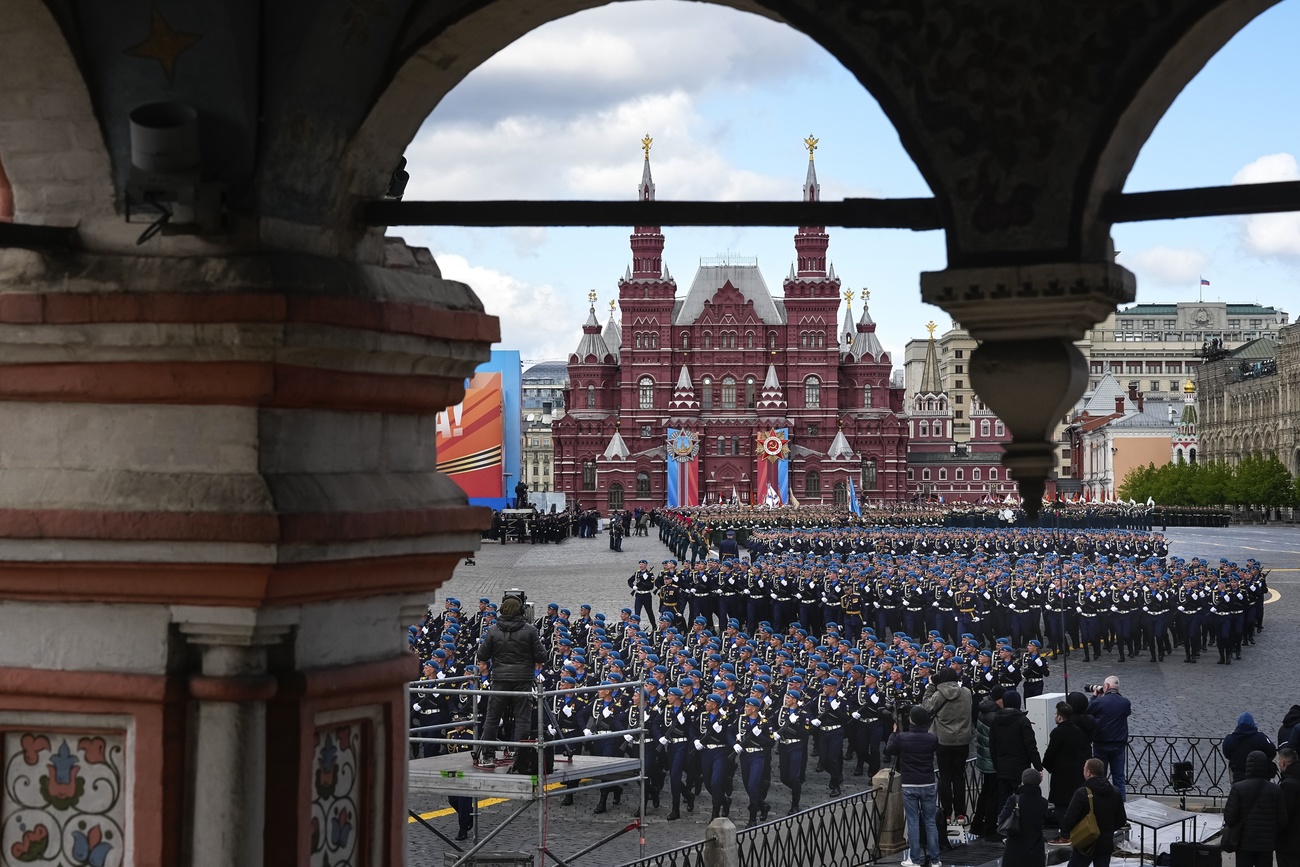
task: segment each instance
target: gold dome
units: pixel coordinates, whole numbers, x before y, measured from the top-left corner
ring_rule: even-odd
[[[1196,387],[1193,381],[1189,378],[1185,383],[1183,388],[1184,393],[1188,394],[1192,394],[1196,391]]]

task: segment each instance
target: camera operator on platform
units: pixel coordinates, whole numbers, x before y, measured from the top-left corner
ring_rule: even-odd
[[[524,618],[526,595],[520,590],[508,590],[499,608],[499,619],[488,631],[479,650],[479,659],[490,661],[490,684],[492,689],[516,692],[514,696],[490,695],[482,739],[488,741],[497,740],[499,721],[508,709],[511,721],[508,741],[518,741],[521,733],[527,735],[532,686],[547,658],[538,629]],[[479,765],[495,767],[495,748],[489,745],[479,749]]]

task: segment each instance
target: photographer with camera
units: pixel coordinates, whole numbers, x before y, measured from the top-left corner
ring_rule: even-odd
[[[490,684],[492,689],[519,693],[513,696],[493,695],[489,698],[482,740],[497,740],[499,721],[508,710],[511,720],[508,741],[518,741],[521,732],[527,735],[532,686],[547,658],[538,629],[524,618],[526,597],[522,590],[507,590],[499,609],[499,620],[490,627],[479,650],[478,659],[490,662]],[[495,748],[485,745],[478,752],[478,764],[483,767],[495,767]]]
[[[1131,701],[1119,693],[1119,677],[1112,675],[1105,679],[1104,685],[1090,687],[1094,695],[1088,706],[1088,714],[1096,720],[1096,729],[1093,746],[1093,755],[1104,763],[1114,786],[1118,791],[1122,802],[1126,800],[1125,773],[1129,736],[1128,719],[1131,714]]]

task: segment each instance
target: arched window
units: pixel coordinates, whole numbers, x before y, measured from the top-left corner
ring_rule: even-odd
[[[986,438],[990,436],[990,423],[988,419],[983,419],[980,423],[980,437]]]
[[[833,489],[833,500],[835,505],[840,506],[848,505],[848,490],[847,485],[843,482],[836,482]]]
[[[596,396],[594,383],[587,386],[587,407],[596,407]]]
[[[919,422],[918,431],[918,437],[929,437],[929,425],[928,421],[923,420]]]
[[[929,481],[930,479],[931,472],[929,468],[922,469],[922,481]]]
[[[805,406],[808,408],[820,408],[821,404],[821,384],[819,378],[815,376],[810,376],[805,381]]]
[[[977,467],[972,469],[972,480],[977,482],[981,480],[981,469]],[[992,469],[990,472],[990,479],[996,478],[994,477]]]
[[[684,350],[689,349],[690,345],[690,336],[689,332],[681,332],[681,348]]]
[[[587,491],[594,491],[596,488],[596,464],[594,460],[587,459],[582,462],[582,490]]]
[[[936,420],[933,424],[932,432],[934,437],[943,437],[945,434],[945,423],[941,420]]]
[[[816,348],[824,348],[825,342],[825,336],[824,332],[815,332],[815,344]]]
[[[1005,434],[1005,424],[1001,421],[996,421],[994,431],[996,437],[1003,437]]]
[[[658,337],[657,333],[649,333],[649,347],[653,349],[658,349]]]
[[[996,481],[998,478],[998,472],[997,468],[990,468],[988,474],[989,481]],[[980,478],[978,469],[973,470],[973,478],[978,481]]]
[[[624,503],[624,495],[623,486],[619,483],[612,483],[608,490],[608,505],[611,510],[622,510]]]
[[[941,481],[947,481],[947,472],[946,468],[940,468],[938,472],[938,479]]]
[[[649,376],[644,376],[640,378],[638,387],[639,409],[653,409],[654,405],[654,380]]]
[[[637,473],[636,480],[637,498],[645,498],[651,496],[651,482],[649,473],[642,471]]]
[[[862,462],[861,477],[861,486],[863,490],[873,490],[876,488],[877,478],[876,463],[872,460],[867,460]]]
[[[731,441],[731,455],[739,455],[741,452],[741,438],[737,435],[733,435]]]
[[[736,380],[729,375],[724,377],[721,383],[721,403],[723,409],[736,409]]]
[[[754,349],[754,332],[749,330],[746,334],[746,349]]]
[[[955,468],[954,473],[954,481],[964,481],[964,470],[961,468]]]
[[[805,497],[818,497],[821,495],[821,477],[819,472],[814,470],[810,470],[805,473]]]
[[[643,335],[639,332],[635,334],[634,339],[635,349],[643,349]]]
[[[704,349],[708,349],[712,348],[712,333],[707,331],[702,334],[702,346]]]
[[[1197,452],[1196,448],[1189,448],[1189,464],[1195,464],[1197,459]]]
[[[777,335],[775,331],[768,332],[768,349],[774,352],[777,348]]]
[[[907,471],[907,479],[910,481],[914,480],[914,471],[911,467]]]
[[[745,380],[745,408],[752,409],[756,407],[756,379],[752,376],[747,376]]]
[[[705,410],[711,410],[713,407],[713,381],[711,376],[705,375],[701,381],[701,407]]]
[[[863,408],[869,408],[872,406],[873,392],[872,385],[866,384],[863,388]]]
[[[726,438],[721,435],[717,436],[716,451],[717,455],[726,455]]]

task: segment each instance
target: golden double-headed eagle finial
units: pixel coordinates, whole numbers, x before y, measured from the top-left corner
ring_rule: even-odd
[[[809,153],[810,162],[813,158],[814,152],[818,146],[819,140],[810,134],[807,138],[804,139],[804,143]]]
[[[925,326],[928,332],[931,339],[933,338],[933,335],[938,326],[932,319]]]
[[[609,308],[612,315],[616,307],[616,300],[611,299],[609,303]]]
[[[641,141],[646,160],[648,161],[649,153],[654,139],[647,133]]]
[[[860,296],[861,300],[865,303],[870,297],[870,290],[865,287],[860,291]]]
[[[848,304],[850,305],[855,293],[850,289],[846,289],[843,294],[843,296]]]
[[[593,289],[588,292],[588,301],[594,305],[597,299],[597,292]]]

